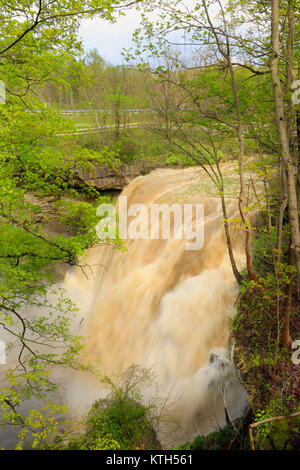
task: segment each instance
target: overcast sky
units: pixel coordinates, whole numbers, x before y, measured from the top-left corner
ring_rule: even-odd
[[[131,44],[131,38],[134,31],[139,26],[140,14],[135,10],[131,10],[124,16],[120,17],[116,23],[112,24],[107,21],[99,19],[87,20],[83,21],[80,30],[80,35],[83,42],[84,48],[87,51],[91,49],[97,48],[101,56],[106,60],[114,65],[124,63],[121,54],[122,47],[129,48]]]
[[[140,12],[133,8],[126,12],[126,16],[121,16],[114,24],[99,18],[91,20],[86,20],[82,22],[79,33],[86,51],[96,48],[102,57],[113,65],[122,64],[124,61],[121,55],[121,50],[124,48],[128,48],[133,44],[131,40],[133,34],[136,28],[140,27]],[[195,2],[195,0],[183,0],[182,4],[190,9]],[[153,13],[153,18],[155,18],[155,13]]]

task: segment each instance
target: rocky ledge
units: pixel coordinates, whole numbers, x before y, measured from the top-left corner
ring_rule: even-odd
[[[78,184],[84,184],[88,186],[92,186],[100,190],[121,190],[135,178],[138,176],[147,174],[156,168],[162,167],[162,165],[158,165],[140,162],[129,165],[122,165],[116,170],[109,167],[101,166],[100,165],[96,166],[90,171],[79,170],[75,176],[75,182]]]

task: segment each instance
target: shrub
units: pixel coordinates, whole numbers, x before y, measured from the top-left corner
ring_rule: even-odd
[[[145,370],[132,366],[123,377],[123,382],[120,386],[116,386],[110,379],[105,378],[106,383],[112,388],[107,398],[95,401],[88,414],[86,420],[86,430],[85,434],[72,439],[67,446],[68,449],[95,450],[110,450],[161,449],[161,445],[157,439],[155,431],[151,423],[152,417],[152,405],[145,406],[140,403],[142,397],[139,391],[135,385],[143,381],[147,381],[151,378]]]
[[[240,427],[238,423],[235,423],[235,426],[229,425],[218,431],[216,431],[206,436],[199,435],[195,438],[193,442],[182,445],[176,448],[180,450],[245,450],[249,449],[249,439],[247,433],[244,429],[246,422],[241,425]]]

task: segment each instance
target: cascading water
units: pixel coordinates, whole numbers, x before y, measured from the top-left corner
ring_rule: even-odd
[[[133,363],[156,371],[161,395],[169,396],[175,402],[174,413],[180,423],[180,429],[168,440],[161,436],[164,447],[185,442],[200,433],[206,434],[225,424],[225,406],[232,420],[243,413],[248,396],[239,381],[227,352],[230,324],[234,314],[234,303],[239,291],[230,265],[223,225],[223,218],[220,199],[195,190],[195,183],[199,181],[199,169],[192,168],[183,170],[157,170],[146,176],[137,178],[123,191],[122,196],[127,196],[128,206],[137,203],[146,205],[150,211],[150,204],[204,204],[204,244],[201,250],[186,250],[186,240],[141,239],[125,240],[126,252],[107,246],[96,247],[88,251],[83,263],[92,267],[93,275],[86,278],[78,267],[69,272],[64,283],[67,292],[78,305],[81,313],[80,332],[83,332],[85,344],[85,360],[100,361],[101,374],[121,373]],[[100,395],[99,389],[79,380],[74,382],[67,397],[75,407],[89,404]],[[239,268],[244,265],[244,237],[239,230],[231,233],[234,252]],[[238,214],[236,199],[227,199],[228,217],[234,219]],[[151,394],[151,390],[146,390],[144,394]]]

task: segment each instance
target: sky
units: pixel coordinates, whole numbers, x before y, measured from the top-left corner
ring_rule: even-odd
[[[84,20],[81,25],[79,32],[85,50],[88,51],[95,48],[97,49],[102,57],[111,64],[115,65],[124,63],[124,60],[121,55],[122,48],[129,48],[132,44],[131,40],[134,30],[139,27],[140,13],[133,9],[126,13],[126,16],[121,16],[116,23],[112,24],[110,22],[97,18],[90,20]]]
[[[104,59],[113,65],[125,63],[121,53],[122,48],[130,48],[133,44],[131,39],[134,32],[140,25],[140,13],[134,7],[127,11],[125,16],[121,16],[116,23],[111,23],[105,20],[98,18],[91,20],[84,20],[81,25],[79,32],[85,51],[88,51],[96,48]],[[183,0],[182,4],[190,9],[195,2],[195,0]],[[150,17],[157,18],[154,11]]]

